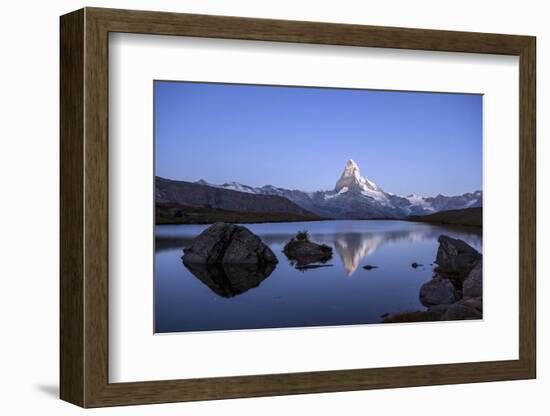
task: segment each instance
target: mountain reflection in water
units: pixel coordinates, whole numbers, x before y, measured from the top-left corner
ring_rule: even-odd
[[[476,228],[460,227],[446,227],[430,226],[417,229],[390,231],[362,232],[311,233],[311,240],[320,243],[326,244],[334,248],[339,256],[348,276],[352,276],[359,266],[362,260],[374,253],[380,247],[391,242],[404,241],[417,242],[427,240],[437,240],[440,234],[444,234],[446,229],[450,229],[454,231],[455,238],[460,238],[481,252],[482,238],[481,234]],[[184,236],[186,237],[156,237],[156,252],[160,251],[186,247],[195,237]],[[266,234],[261,236],[262,240],[271,246],[278,245],[285,245],[295,234]],[[276,254],[280,260],[287,259],[280,250]]]
[[[443,234],[462,239],[477,250],[482,252],[482,235],[480,229],[464,227],[460,228],[399,221],[327,221],[296,223],[245,224],[273,250],[279,261],[276,265],[264,268],[235,265],[185,265],[182,261],[182,250],[208,225],[173,225],[156,227],[155,268],[155,332],[173,332],[316,326],[379,323],[383,314],[426,309],[419,301],[419,289],[433,274],[431,265],[435,259],[438,245],[437,238]],[[333,267],[309,267],[297,270],[283,253],[283,246],[300,230],[308,230],[311,241],[333,247],[333,257],[327,264]],[[379,266],[367,272],[361,268],[368,264]],[[413,262],[425,265],[417,268],[410,267]]]
[[[351,276],[358,268],[362,260],[371,255],[383,245],[388,244],[402,240],[403,241],[417,242],[427,240],[436,240],[442,232],[438,229],[425,229],[421,230],[395,231],[386,232],[364,233],[357,233],[335,234],[333,239],[333,243],[336,250],[341,259],[348,276]],[[468,241],[475,247],[481,247],[481,235],[477,236],[475,234],[463,233],[462,238]]]

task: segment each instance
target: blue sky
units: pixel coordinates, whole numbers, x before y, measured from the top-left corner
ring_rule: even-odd
[[[438,194],[453,195],[482,189],[482,96],[478,95],[290,87],[155,81],[155,174],[167,178],[194,181],[201,179],[217,184],[233,181],[254,186],[272,185],[309,191],[333,189],[348,159],[354,159],[361,169],[361,173],[387,191],[402,195],[415,194],[430,196]]]

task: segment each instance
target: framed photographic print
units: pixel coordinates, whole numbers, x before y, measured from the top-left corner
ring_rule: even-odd
[[[61,399],[85,407],[93,407],[522,379],[536,377],[535,290],[535,37],[91,8],[61,16]]]

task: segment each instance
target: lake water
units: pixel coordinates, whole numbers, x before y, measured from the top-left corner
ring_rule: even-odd
[[[230,269],[198,267],[191,270],[181,262],[182,249],[208,225],[161,225],[156,227],[155,275],[155,333],[342,325],[380,323],[386,314],[427,309],[419,302],[419,290],[422,284],[431,279],[438,245],[437,239],[442,233],[463,240],[481,252],[482,236],[478,229],[439,226],[401,221],[371,220],[343,220],[311,222],[253,224],[244,225],[258,235],[269,245],[280,261],[273,270],[252,271],[238,268]],[[326,244],[333,248],[333,258],[322,268],[298,270],[288,261],[281,249],[298,230],[308,230],[312,241]],[[227,283],[226,275],[245,276],[238,282]],[[369,264],[379,267],[368,271],[362,267]],[[410,267],[413,261],[424,265],[417,268]]]

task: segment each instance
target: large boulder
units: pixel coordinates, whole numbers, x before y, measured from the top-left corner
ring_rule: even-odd
[[[255,265],[264,264],[274,264],[278,262],[277,258],[270,248],[256,235],[246,228],[238,225],[225,223],[215,223],[204,231],[197,237],[192,242],[190,246],[184,249],[184,254],[182,258],[185,263],[208,264],[251,264]]]
[[[450,280],[437,276],[431,280],[422,285],[420,289],[420,293],[419,297],[422,304],[427,307],[436,305],[453,303],[460,299],[460,295]]]
[[[464,280],[476,264],[481,259],[481,254],[462,240],[452,238],[442,234],[438,239],[439,245],[436,258],[436,262],[438,266],[436,270],[442,276],[460,280]]]
[[[301,240],[293,239],[286,244],[283,250],[288,259],[295,263],[299,267],[308,265],[312,263],[324,263],[328,261],[332,258],[332,248],[323,244],[317,244],[308,240]]]
[[[482,261],[481,258],[470,272],[467,277],[463,282],[463,298],[472,297],[478,297],[482,296]]]

